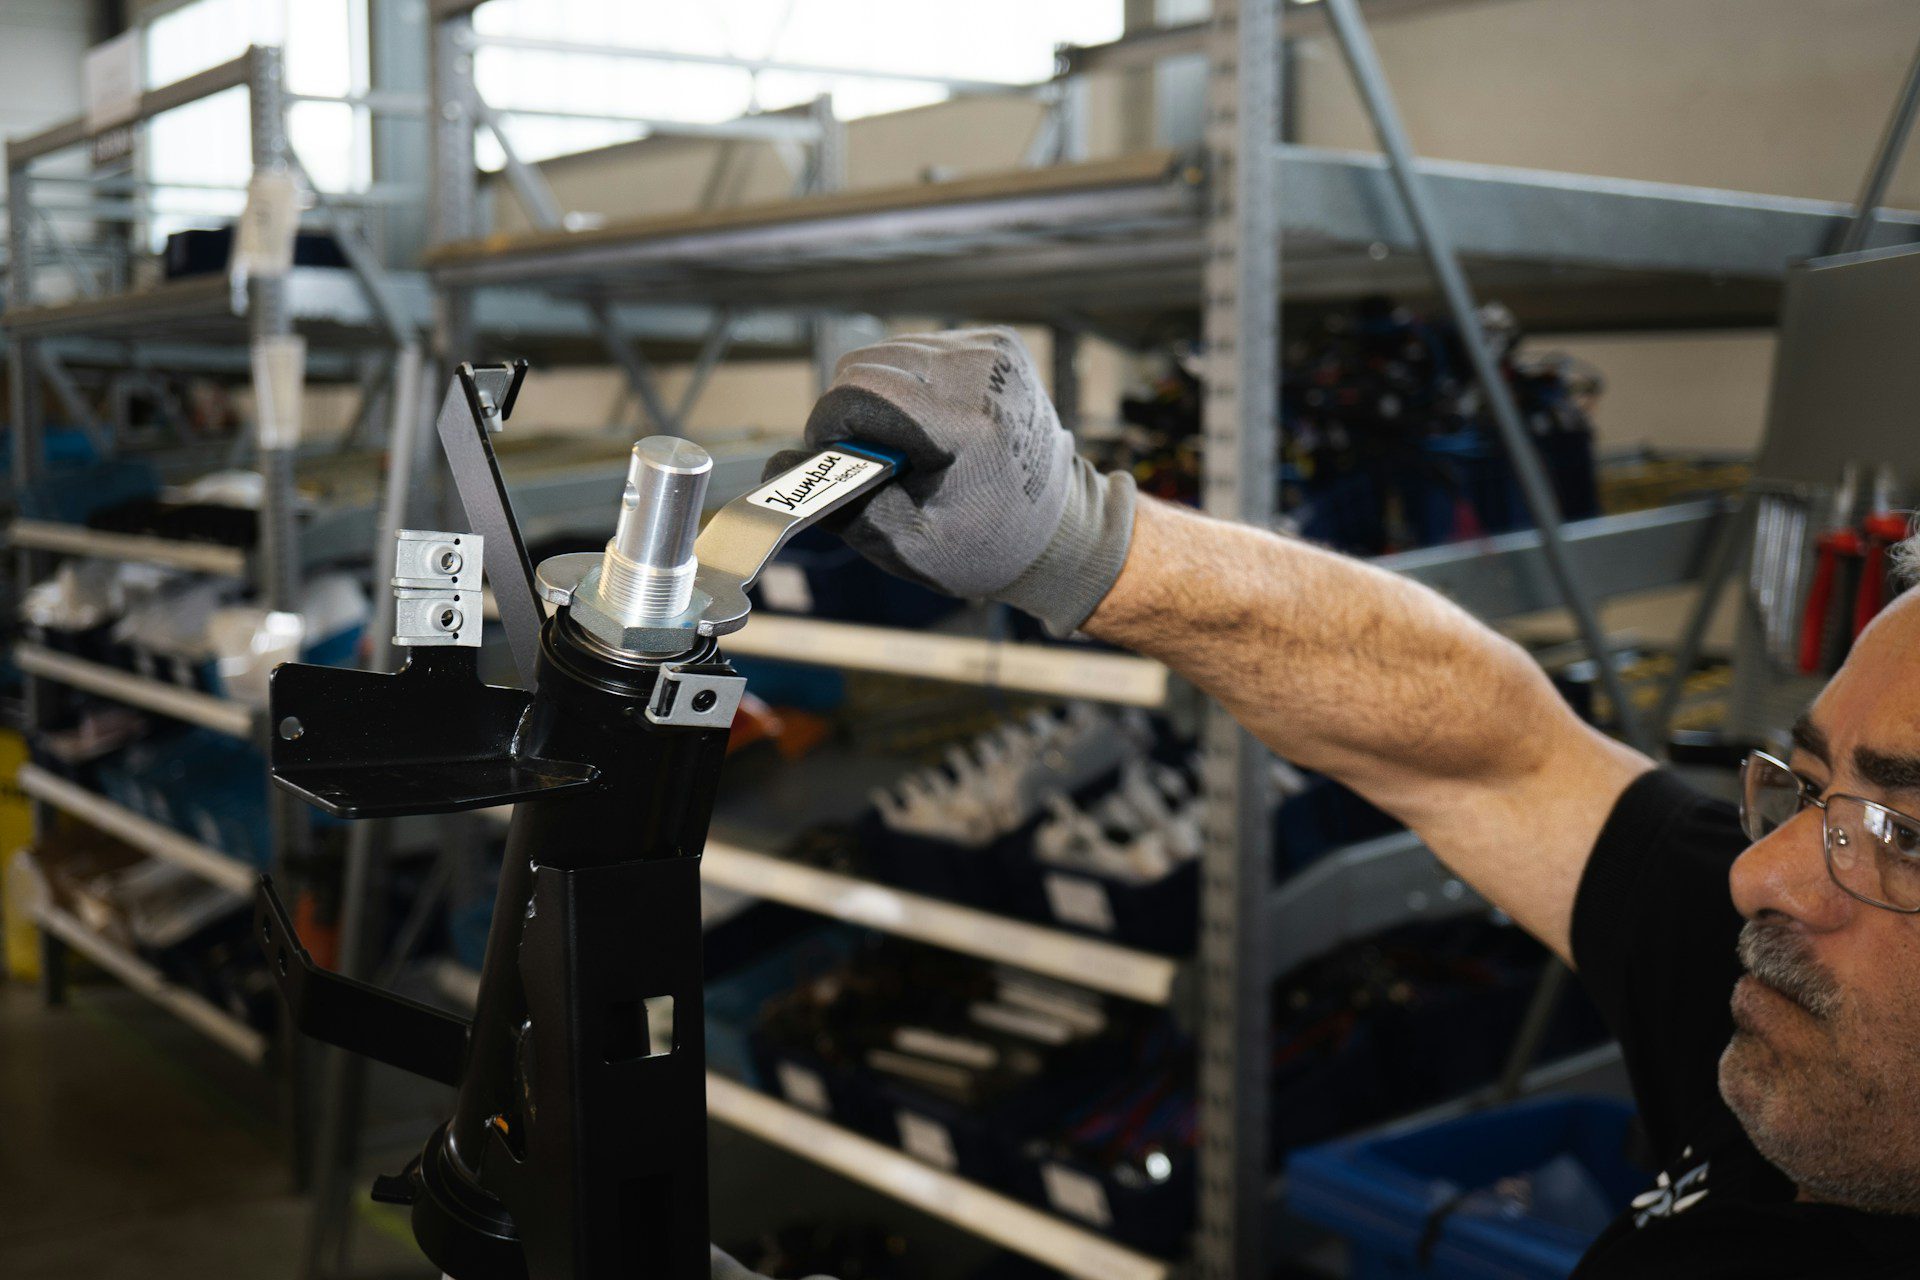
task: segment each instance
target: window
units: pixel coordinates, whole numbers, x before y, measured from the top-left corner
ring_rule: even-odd
[[[288,92],[336,97],[365,91],[368,81],[366,0],[195,0],[154,19],[146,26],[144,49],[148,86],[163,86],[242,54],[251,43],[282,44]],[[235,216],[244,203],[244,189],[251,170],[247,94],[236,89],[166,113],[148,124],[144,155],[145,176],[154,183],[149,238],[156,249],[170,232]],[[371,179],[371,136],[364,113],[343,102],[293,102],[287,125],[293,149],[323,191],[364,191]]]
[[[936,5],[883,0],[714,0],[693,6],[677,0],[492,0],[475,11],[475,28],[484,36],[515,37],[1016,84],[1040,81],[1051,75],[1056,44],[1105,42],[1122,34],[1122,0],[969,0],[968,4]],[[951,91],[936,82],[689,64],[553,50],[483,46],[476,61],[476,83],[491,106],[704,122],[801,104],[830,91],[839,117],[851,118],[940,101]],[[643,126],[616,121],[509,114],[507,126],[517,151],[532,160],[644,136]],[[479,161],[490,168],[502,162],[497,145],[483,131]]]

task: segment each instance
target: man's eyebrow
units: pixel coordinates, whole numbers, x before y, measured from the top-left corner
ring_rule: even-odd
[[[1861,779],[1877,788],[1886,791],[1920,792],[1920,755],[1887,753],[1868,747],[1857,747],[1853,754],[1855,771]]]
[[[1825,763],[1831,764],[1827,735],[1813,723],[1809,715],[1803,714],[1795,722],[1790,731],[1791,740],[1796,749],[1805,751]]]

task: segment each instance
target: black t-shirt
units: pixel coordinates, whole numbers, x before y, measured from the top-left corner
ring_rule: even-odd
[[[1638,1108],[1661,1171],[1656,1182],[1600,1237],[1575,1273],[1575,1280],[1739,1277],[1743,1280],[1920,1277],[1920,1219],[1878,1216],[1835,1207],[1796,1203],[1793,1184],[1758,1153],[1717,1091],[1717,1063],[1733,1031],[1729,1000],[1741,970],[1734,947],[1742,921],[1732,904],[1727,872],[1746,844],[1733,807],[1698,794],[1671,773],[1656,770],[1635,781],[1623,795],[1599,836],[1576,898],[1571,937],[1577,969],[1622,1045]]]

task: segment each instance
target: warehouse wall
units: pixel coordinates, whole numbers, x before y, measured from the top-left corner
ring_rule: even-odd
[[[4,26],[4,39],[0,39],[0,138],[29,133],[80,112],[82,103],[79,69],[89,41],[89,5],[79,0],[0,0],[0,26]],[[0,166],[0,192],[5,186],[4,166]]]
[[[1843,200],[1852,198],[1920,31],[1920,9],[1907,0],[1476,0],[1378,21],[1375,36],[1419,150],[1438,157]],[[1642,336],[1557,336],[1543,345],[1590,360],[1609,376],[1598,422],[1607,444],[1648,443],[1675,448],[1746,449],[1761,430],[1772,336],[1745,332]],[[952,103],[853,123],[849,128],[849,186],[910,182],[930,168],[958,174],[1012,167],[1024,151],[1036,118],[1030,103],[990,100]],[[711,144],[642,144],[630,150],[556,164],[556,181],[572,206],[612,214],[692,207],[705,189],[714,154]],[[1373,142],[1343,64],[1328,38],[1304,41],[1296,67],[1300,141],[1369,150]],[[775,422],[804,412],[804,404],[755,404],[755,387],[785,399],[807,385],[803,377],[730,370],[718,377],[699,423]],[[1111,81],[1096,86],[1092,154],[1110,154],[1121,145],[1121,97]],[[723,202],[778,197],[785,172],[769,153],[758,157]],[[1088,404],[1100,413],[1127,377],[1124,363],[1102,352],[1092,356]],[[1895,200],[1920,206],[1920,164],[1910,159],[1895,188]],[[503,227],[518,220],[505,199],[496,205]],[[614,393],[608,378],[593,413]]]
[[[1485,0],[1376,24],[1376,41],[1419,152],[1436,157],[1847,201],[1854,197],[1920,35],[1920,6],[1899,0]],[[1554,339],[1550,345],[1590,360],[1609,374],[1611,390],[1599,409],[1600,427],[1608,440],[1707,448],[1751,448],[1761,428],[1774,339],[1765,334],[1712,334],[1648,338]],[[1301,142],[1372,150],[1372,137],[1343,62],[1330,38],[1303,42],[1297,66]],[[1911,148],[1891,194],[1895,204],[1920,206],[1920,167]]]

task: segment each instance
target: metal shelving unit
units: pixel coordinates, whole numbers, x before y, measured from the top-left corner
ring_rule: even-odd
[[[1151,708],[1166,704],[1170,678],[1167,668],[1151,660],[1080,645],[1045,645],[836,622],[762,612],[754,615],[743,630],[728,638],[727,649],[738,655],[954,682],[986,688]]]
[[[181,866],[199,877],[244,897],[253,894],[259,876],[253,867],[58,776],[35,764],[23,765],[16,781],[27,795],[119,839],[157,859]]]
[[[51,553],[148,564],[191,572],[230,577],[246,576],[249,567],[247,552],[233,547],[150,536],[108,533],[73,524],[17,517],[8,528],[7,536],[14,548]]]
[[[155,968],[89,928],[80,920],[50,903],[41,905],[32,913],[39,928],[119,979],[126,986],[165,1008],[251,1065],[262,1066],[267,1062],[267,1040],[261,1034],[197,994],[171,982]]]
[[[1171,1263],[1116,1244],[1098,1233],[1009,1198],[896,1151],[710,1070],[706,1076],[709,1117],[945,1221],[968,1229],[1001,1246],[1051,1266],[1078,1280],[1172,1280],[1177,1268]],[[479,973],[452,963],[440,967],[435,981],[446,998],[471,1009],[479,989]]]
[[[1097,1233],[1008,1198],[849,1131],[711,1071],[707,1081],[709,1115],[723,1123],[1006,1248],[1082,1280],[1172,1280],[1174,1264],[1116,1244]]]
[[[1188,966],[1176,958],[1139,950],[914,893],[865,879],[806,865],[722,839],[710,838],[702,853],[702,884],[753,899],[779,903],[838,921],[1019,968],[1148,1005],[1167,1007],[1179,1005],[1187,996]],[[510,819],[512,807],[484,810],[487,820],[502,826]]]
[[[494,289],[535,287],[600,306],[638,298],[686,305],[781,306],[838,314],[920,315],[1045,324],[1056,334],[1056,395],[1071,418],[1073,344],[1082,332],[1136,346],[1176,328],[1205,336],[1204,506],[1224,518],[1262,523],[1272,515],[1280,303],[1326,303],[1376,291],[1426,300],[1439,269],[1456,312],[1466,270],[1534,330],[1771,324],[1789,263],[1819,252],[1850,220],[1850,207],[1820,201],[1411,158],[1351,0],[1299,20],[1333,27],[1363,82],[1387,155],[1304,147],[1279,141],[1280,0],[1216,0],[1213,17],[1157,48],[1067,51],[1064,75],[1081,75],[1126,58],[1204,49],[1211,63],[1204,146],[885,190],[819,191],[760,206],[564,229],[550,217],[522,235],[480,235],[471,173],[473,0],[436,0],[433,74],[437,104],[435,234],[425,262],[455,319]],[[1201,1217],[1190,1271],[1213,1280],[1265,1271],[1274,1192],[1265,1141],[1267,997],[1273,977],[1315,953],[1398,922],[1485,909],[1410,835],[1350,847],[1280,886],[1271,885],[1268,753],[1215,708],[1203,733],[1203,778],[1209,794],[1199,951],[1190,980],[1169,961],[1166,992],[1194,1014],[1201,1045]],[[1565,525],[1549,507],[1541,529],[1387,557],[1382,564],[1430,584],[1489,621],[1574,603],[1593,644],[1589,601],[1698,580],[1730,515],[1722,502],[1701,502]],[[726,646],[735,653],[1143,706],[1167,702],[1169,673],[1135,657],[761,614]],[[708,848],[706,878],[751,894],[1016,965],[1036,963],[970,911],[717,842]],[[782,1105],[718,1081],[714,1112],[764,1105],[781,1121],[763,1137],[819,1158],[811,1140],[788,1142]],[[1874,232],[1880,244],[1920,239],[1920,214],[1885,212]],[[1111,982],[1046,970],[1112,992]],[[443,322],[443,344],[463,332]]]
[[[328,311],[310,300],[358,288],[369,332],[394,338],[383,280],[357,243],[342,243],[357,271],[333,274],[281,269],[256,261],[247,276],[184,281],[138,296],[85,296],[94,282],[75,278],[84,296],[66,305],[44,306],[39,299],[34,237],[35,165],[48,156],[90,144],[107,130],[77,119],[7,142],[10,263],[5,328],[12,400],[13,496],[17,512],[46,476],[41,454],[47,425],[41,377],[58,386],[63,343],[80,339],[120,348],[120,362],[138,363],[128,345],[144,332],[177,344],[231,343],[237,367],[250,371],[259,408],[253,459],[264,480],[259,546],[252,552],[152,538],[112,535],[51,521],[19,520],[10,536],[18,581],[38,582],[58,555],[89,555],[252,579],[263,605],[284,612],[296,608],[301,568],[292,488],[298,432],[288,417],[303,391],[306,368],[295,321],[314,321],[316,345],[324,347],[346,330],[321,321]],[[14,655],[25,676],[25,729],[31,743],[48,723],[48,701],[55,686],[79,690],[249,741],[260,741],[260,719],[246,705],[24,643]],[[280,50],[256,47],[225,63],[146,94],[125,128],[230,89],[248,94],[251,166],[256,179],[289,183],[302,171],[287,142],[285,88]],[[223,855],[50,773],[28,765],[21,782],[33,798],[36,836],[46,833],[53,810],[64,811],[149,853],[242,894],[250,892],[254,872]],[[51,908],[42,914],[47,995],[57,1001],[64,993],[66,951],[69,946],[258,1064],[265,1060],[264,1039]],[[306,815],[276,795],[269,800],[277,866],[304,839]],[[218,313],[227,327],[216,334],[193,317]],[[269,211],[251,208],[242,221]]]
[[[256,735],[256,718],[250,708],[238,702],[22,642],[14,648],[14,659],[25,675],[133,705],[144,710],[197,725],[246,741]]]
[[[875,930],[1004,963],[1134,1001],[1163,1006],[1174,1004],[1181,991],[1183,965],[1177,960],[915,894],[873,882],[807,866],[725,842],[709,840],[702,857],[703,882]]]
[[[248,339],[247,299],[233,293],[228,276],[221,274],[169,280],[139,289],[25,307],[7,314],[9,332],[51,343],[66,363],[124,365],[130,343],[147,352],[153,365],[245,372],[244,352]],[[286,304],[299,331],[307,338],[313,368],[331,373],[346,369],[340,355],[390,346],[380,314],[352,270],[297,266],[286,275]],[[579,362],[603,356],[580,309],[543,290],[522,288],[495,291],[480,302],[474,319],[479,333],[541,362]],[[688,304],[673,306],[626,304],[612,311],[621,328],[677,356],[695,351],[714,321],[715,308]],[[736,353],[794,355],[807,350],[808,334],[795,318],[774,313],[749,313],[732,322]],[[381,272],[387,300],[413,328],[426,329],[433,321],[433,285],[418,271]]]
[[[614,297],[780,303],[883,313],[977,315],[1052,325],[1068,314],[1101,333],[1144,332],[1195,311],[1206,241],[1207,166],[1204,155],[1158,151],[1015,174],[794,199],[697,220],[684,216],[645,218],[578,232],[541,232],[440,244],[426,258],[436,278],[450,287],[517,286],[536,280],[559,292],[591,288]],[[1852,208],[1842,203],[1424,159],[1417,166],[1473,277],[1536,330],[1770,324],[1788,264],[1817,254],[1848,222]],[[1416,298],[1430,290],[1413,230],[1400,209],[1386,162],[1377,155],[1275,143],[1277,174],[1266,189],[1276,215],[1273,232],[1289,246],[1282,284],[1289,302],[1327,301],[1375,291]],[[1920,239],[1920,214],[1889,210],[1875,226],[1876,245]]]

